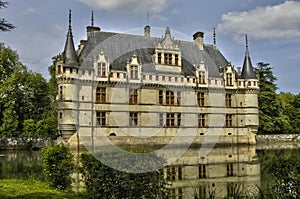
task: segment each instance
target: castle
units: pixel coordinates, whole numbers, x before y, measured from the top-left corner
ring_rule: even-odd
[[[73,39],[70,12],[68,32],[64,50],[56,62],[56,78],[58,86],[57,107],[58,114],[59,130],[65,140],[69,140],[73,136],[78,135],[83,139],[91,140],[92,144],[96,143],[101,137],[106,137],[119,144],[146,144],[155,145],[173,143],[177,144],[189,142],[198,144],[207,143],[234,144],[255,144],[255,137],[258,127],[258,99],[259,83],[251,62],[247,42],[243,66],[236,70],[217,48],[216,44],[204,44],[204,32],[198,32],[193,35],[193,41],[176,40],[172,35],[171,30],[167,27],[163,38],[151,37],[151,26],[144,27],[144,35],[139,35],[105,32],[92,24],[87,27],[87,40],[81,40],[77,50],[75,50]]]

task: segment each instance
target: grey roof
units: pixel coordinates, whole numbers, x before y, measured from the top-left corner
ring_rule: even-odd
[[[74,45],[72,32],[71,23],[71,11],[70,9],[69,18],[69,26],[68,30],[67,37],[63,54],[63,61],[64,65],[71,66],[78,66],[78,62],[76,53]]]
[[[171,73],[167,71],[157,71],[154,64],[153,55],[158,44],[163,39],[159,38],[141,36],[106,32],[95,32],[94,36],[89,38],[79,57],[81,67],[92,67],[91,61],[95,58],[93,57],[103,51],[109,61],[111,70],[126,70],[126,64],[127,64],[134,52],[137,56],[139,61],[143,66],[143,72],[160,73]],[[193,42],[181,41],[176,41],[182,54],[182,75],[189,76],[194,76],[195,72],[195,66],[199,65],[202,60],[208,69],[208,77],[221,77],[219,71],[219,67],[225,67],[228,63],[228,62],[216,47],[212,45],[205,45],[202,51]]]
[[[256,75],[253,68],[250,57],[249,52],[248,46],[246,46],[246,51],[245,55],[244,62],[241,75],[241,78],[246,79],[257,79]]]

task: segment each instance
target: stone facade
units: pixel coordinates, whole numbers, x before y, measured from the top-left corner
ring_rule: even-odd
[[[105,32],[97,27],[87,26],[87,39],[80,42],[79,48],[75,51],[70,19],[70,23],[64,51],[57,61],[56,68],[56,78],[58,85],[58,113],[59,129],[64,139],[68,139],[78,131],[80,138],[93,144],[105,137],[110,137],[119,144],[166,144],[178,137],[181,138],[176,144],[191,142],[187,137],[193,137],[193,143],[197,144],[208,143],[233,144],[239,143],[250,144],[255,144],[255,137],[258,126],[258,105],[257,94],[259,89],[258,82],[252,67],[247,44],[244,64],[241,70],[236,71],[221,53],[215,44],[204,44],[204,35],[201,31],[194,34],[194,42],[176,40],[172,37],[170,28],[166,28],[164,38],[151,37],[150,26],[145,26],[145,36]]]

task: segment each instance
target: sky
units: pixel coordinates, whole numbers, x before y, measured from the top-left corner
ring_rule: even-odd
[[[175,39],[183,39],[192,41],[192,35],[198,31],[204,32],[204,43],[213,44],[213,28],[216,28],[216,36],[217,48],[222,52],[226,59],[232,63],[235,68],[242,66],[245,53],[245,34],[248,35],[250,55],[254,66],[259,62],[269,63],[273,70],[274,75],[278,78],[277,82],[278,91],[291,92],[296,94],[300,93],[300,11],[300,1],[267,0],[158,0],[49,0],[5,0],[9,2],[6,8],[0,10],[0,17],[13,24],[17,27],[9,32],[0,32],[0,41],[14,50],[19,54],[21,62],[34,72],[41,73],[45,78],[49,78],[48,68],[52,63],[52,58],[63,51],[68,27],[68,11],[72,9],[72,28],[76,47],[81,39],[86,39],[86,26],[91,25],[91,12],[94,11],[94,24],[104,31],[143,34],[144,25],[150,25],[153,30],[163,30],[169,26],[172,33],[180,33]],[[177,38],[181,34],[183,38]]]

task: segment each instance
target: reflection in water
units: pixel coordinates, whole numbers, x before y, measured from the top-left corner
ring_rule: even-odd
[[[0,151],[0,179],[26,179],[31,178],[41,180],[43,179],[42,170],[42,152],[40,151],[20,151],[10,150],[8,151]]]
[[[230,147],[215,148],[205,157],[199,157],[199,148],[190,148],[186,153],[170,166],[164,168],[164,175],[168,180],[172,181],[170,192],[170,198],[178,199],[183,198],[207,198],[211,195],[220,197],[224,197],[233,195],[235,191],[246,193],[252,196],[258,192],[258,186],[260,186],[260,164],[256,152],[255,146],[234,146]]]

